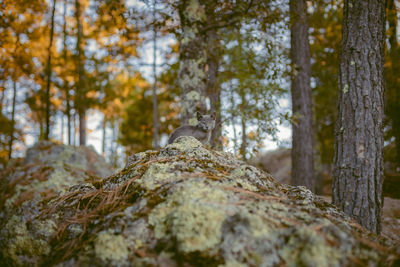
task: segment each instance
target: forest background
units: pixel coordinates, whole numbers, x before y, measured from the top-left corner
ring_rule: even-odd
[[[179,77],[182,49],[178,40],[182,40],[181,1],[87,0],[2,0],[0,6],[0,164],[4,168],[10,159],[21,156],[27,146],[39,140],[49,139],[72,145],[99,144],[100,152],[114,167],[122,166],[129,154],[165,145],[168,135],[178,126],[181,100]],[[300,122],[299,114],[292,114],[290,95],[290,77],[296,70],[290,60],[290,30],[289,1],[210,1],[219,4],[206,10],[208,17],[203,26],[209,30],[208,46],[214,49],[205,64],[210,73],[205,86],[210,93],[206,108],[218,111],[218,126],[212,145],[228,150],[245,159],[257,156],[263,149],[268,138],[277,142],[279,146],[290,147],[290,141],[280,142],[278,129]],[[343,1],[307,1],[311,66],[311,77],[315,167],[317,172],[332,170],[334,149],[334,129],[337,113],[339,57],[342,29]],[[399,1],[387,1],[387,19],[386,57],[385,162],[398,168],[400,160],[400,86],[399,11]],[[219,89],[215,100],[214,90]]]

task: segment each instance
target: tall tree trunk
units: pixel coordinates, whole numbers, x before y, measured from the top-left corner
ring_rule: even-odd
[[[180,66],[178,76],[178,83],[181,90],[181,124],[197,125],[196,110],[202,113],[206,113],[206,83],[207,77],[206,70],[207,56],[205,39],[201,31],[201,27],[206,21],[205,7],[200,4],[198,0],[181,0],[178,8],[182,30],[180,45]]]
[[[383,170],[383,126],[384,96],[385,83],[384,74],[385,24],[385,0],[344,0],[344,6],[343,35],[340,62],[340,71],[338,105],[338,115],[335,131],[335,145],[333,191],[333,202],[347,214],[353,217],[362,225],[374,232],[379,233],[381,229],[381,216],[383,203],[382,194]]]
[[[387,18],[389,26],[389,41],[390,47],[389,51],[390,65],[390,71],[388,71],[387,83],[387,103],[388,105],[387,110],[387,114],[391,122],[392,130],[394,138],[395,136],[396,156],[396,167],[400,167],[400,84],[399,80],[400,66],[400,48],[398,44],[397,35],[397,25],[398,21],[396,7],[394,0],[387,0]]]
[[[56,4],[56,0],[53,0],[53,5],[51,18],[50,39],[48,49],[48,54],[46,72],[47,79],[46,90],[46,129],[44,137],[45,140],[49,140],[50,130],[50,97],[51,99],[50,92],[51,82],[52,68],[51,61],[52,55],[52,51],[54,32],[54,20]]]
[[[17,86],[16,75],[14,75],[13,84],[13,96],[12,105],[11,124],[10,133],[9,146],[8,157],[9,161],[12,157],[13,147],[14,136],[15,130],[15,112],[16,104]]]
[[[74,146],[77,146],[77,121],[76,123],[77,119],[77,113],[75,108],[73,116],[73,142]]]
[[[241,156],[243,160],[246,160],[247,148],[247,117],[247,109],[246,92],[242,84],[242,79],[243,78],[239,77],[239,87],[240,85],[239,93],[241,100],[240,108],[241,126],[242,127],[241,144],[239,151]],[[240,32],[241,30],[240,25],[237,30],[238,45],[239,51],[239,61],[243,61],[242,41],[242,37]]]
[[[154,142],[154,149],[158,149],[159,147],[159,135],[158,137],[159,130],[158,113],[157,92],[157,70],[156,66],[157,62],[156,63],[157,42],[157,31],[155,23],[156,23],[156,0],[154,0],[153,3],[153,80],[154,78],[153,85],[153,120]]]
[[[240,149],[240,156],[241,154],[243,160],[246,160],[247,148],[247,129],[246,110],[246,106],[247,100],[246,102],[245,92],[243,88],[241,88],[240,91],[241,103],[240,107],[241,113],[240,111],[241,119],[242,134],[241,137],[242,137]]]
[[[102,129],[102,156],[105,157],[106,143],[106,132],[107,120],[105,114],[103,118]]]
[[[313,150],[312,99],[310,83],[310,52],[308,36],[308,22],[306,10],[306,0],[290,0],[291,39],[291,46],[290,53],[292,64],[291,93],[292,97],[292,111],[294,116],[298,116],[298,122],[292,124],[292,150],[291,154],[292,162],[292,174],[291,181],[293,185],[302,185],[314,192],[314,171]]]
[[[63,145],[64,143],[64,127],[65,129],[64,124],[64,114],[62,111],[60,115],[61,121],[61,136],[60,140]]]
[[[82,34],[81,15],[81,7],[80,0],[75,0],[76,15],[77,27],[77,41],[76,46],[77,54],[77,68],[78,80],[76,86],[76,107],[78,112],[79,118],[79,145],[86,145],[86,116],[85,99],[84,76],[84,56],[82,40],[83,32]]]
[[[211,107],[211,113],[214,113],[216,116],[216,122],[215,127],[212,132],[211,141],[211,146],[216,149],[221,149],[222,147],[221,139],[222,134],[221,115],[221,108],[220,89],[218,85],[218,72],[220,57],[220,50],[218,32],[213,28],[208,31],[207,36],[207,55],[208,53],[207,63],[208,69],[207,74],[207,91],[210,99]]]
[[[67,131],[68,145],[71,145],[71,115],[70,96],[69,87],[67,79],[65,79],[64,82],[64,88],[66,99],[66,106],[67,126]],[[63,24],[63,54],[64,64],[67,65],[67,46],[66,44],[67,32],[66,23],[67,25],[66,19],[67,1],[69,0],[64,0]]]
[[[231,116],[230,118],[233,131],[234,136],[233,140],[234,146],[234,154],[237,155],[238,146],[238,142],[237,133],[235,125],[235,114],[234,110],[236,106],[234,94],[234,91],[232,90],[230,90],[230,100],[233,108],[232,109]],[[230,83],[230,88],[232,88],[231,81]]]

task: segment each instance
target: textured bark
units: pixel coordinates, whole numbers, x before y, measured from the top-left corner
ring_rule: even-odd
[[[206,113],[206,89],[207,77],[206,73],[207,51],[205,39],[201,31],[202,24],[206,22],[205,7],[197,0],[182,0],[179,5],[179,14],[181,23],[182,31],[180,42],[180,66],[178,76],[178,83],[181,90],[181,124],[197,125],[196,111],[202,113]]]
[[[16,103],[17,85],[16,78],[14,74],[13,89],[13,97],[12,104],[11,123],[10,136],[9,145],[8,158],[9,160],[12,158],[13,146],[14,137],[15,129],[15,115]]]
[[[290,0],[291,39],[291,47],[290,54],[293,67],[291,84],[292,106],[292,111],[295,116],[299,116],[297,122],[292,124],[292,184],[305,186],[314,192],[314,174],[313,151],[313,131],[312,120],[313,116],[312,111],[312,99],[310,83],[310,52],[308,36],[308,22],[306,10],[306,0]]]
[[[397,166],[395,167],[400,167],[400,83],[399,79],[400,67],[400,50],[396,34],[397,34],[397,21],[398,23],[396,7],[394,0],[387,0],[387,20],[389,25],[389,29],[388,33],[389,41],[390,48],[388,49],[390,61],[390,71],[386,74],[388,74],[387,81],[387,94],[388,98],[387,101],[388,105],[387,110],[387,114],[391,124],[393,136],[395,137],[396,155],[396,160]]]
[[[214,129],[213,129],[210,142],[212,147],[215,149],[221,149],[222,147],[221,139],[220,138],[222,134],[221,119],[221,110],[220,89],[218,85],[218,71],[220,58],[221,54],[220,50],[218,33],[217,33],[216,29],[211,29],[207,35],[207,46],[208,50],[207,52],[208,56],[207,63],[208,68],[207,75],[207,90],[211,105],[211,113],[214,113],[216,116],[216,124]]]
[[[69,88],[67,80],[65,80],[64,83],[64,88],[66,99],[66,106],[67,126],[67,133],[68,145],[71,145],[71,112],[70,99],[70,95]],[[67,47],[66,43],[67,31],[66,24],[67,24],[66,20],[67,0],[64,0],[63,24],[63,56],[65,66],[67,63]]]
[[[239,151],[241,156],[243,160],[246,160],[247,146],[247,123],[245,111],[246,109],[246,104],[247,102],[245,97],[245,93],[243,89],[241,88],[240,92],[241,102],[240,108],[241,110],[240,114],[241,118],[241,126],[242,130],[241,139],[242,137],[240,149]]]
[[[102,156],[105,157],[106,145],[106,134],[107,120],[105,115],[104,114],[102,125]]]
[[[154,145],[154,149],[158,149],[159,147],[159,127],[158,116],[157,85],[157,75],[156,62],[157,40],[157,30],[155,25],[156,21],[156,15],[155,17],[156,7],[156,1],[154,0],[153,3],[153,56],[153,80],[154,78],[153,85],[153,125]]]
[[[338,102],[338,116],[335,131],[335,144],[333,194],[333,202],[346,213],[356,219],[359,223],[372,231],[379,233],[381,229],[381,215],[383,203],[382,197],[383,165],[382,151],[383,147],[383,129],[382,124],[384,105],[384,58],[385,36],[385,0],[344,0],[344,6],[343,35],[340,62],[340,72]]]
[[[46,100],[46,129],[44,137],[45,140],[49,140],[50,130],[50,104],[51,106],[50,99],[51,98],[50,91],[51,84],[52,66],[51,60],[52,58],[52,52],[54,32],[54,20],[56,4],[56,0],[53,1],[53,5],[51,19],[50,37],[48,49],[48,54],[46,72],[47,79],[46,88],[46,96],[45,94]]]
[[[76,85],[76,95],[77,97],[76,104],[79,117],[79,145],[86,145],[86,110],[84,102],[85,100],[84,75],[84,54],[82,46],[82,40],[83,32],[82,34],[81,15],[81,9],[80,0],[75,0],[76,15],[77,27],[77,41],[76,45],[77,55],[77,69],[78,79]]]

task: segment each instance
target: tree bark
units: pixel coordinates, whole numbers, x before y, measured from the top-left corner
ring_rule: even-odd
[[[202,24],[206,23],[205,7],[197,0],[182,0],[179,5],[178,10],[182,28],[182,33],[180,41],[180,64],[178,76],[178,83],[181,90],[181,124],[197,125],[196,111],[202,113],[206,113],[206,91],[207,75],[206,71],[207,55],[207,51],[205,39],[201,31]]]
[[[241,111],[240,116],[241,114],[242,133],[241,137],[242,137],[240,149],[240,155],[241,155],[243,160],[246,160],[247,148],[247,123],[245,111],[246,109],[246,104],[245,93],[243,89],[240,90],[241,102]]]
[[[290,55],[292,63],[291,91],[292,99],[292,111],[294,116],[298,116],[298,122],[292,124],[292,150],[291,154],[292,160],[292,184],[305,186],[309,189],[314,192],[314,172],[313,149],[313,128],[312,121],[313,117],[312,110],[312,99],[310,83],[310,52],[308,36],[308,22],[306,10],[306,0],[290,0],[291,39],[291,44]]]
[[[157,40],[157,31],[155,23],[156,23],[156,0],[154,0],[153,3],[153,80],[154,78],[153,85],[153,124],[154,145],[154,149],[158,149],[159,147],[159,134],[158,136],[159,130],[158,114],[157,87],[157,70],[156,62]]]
[[[44,137],[45,140],[49,140],[50,130],[50,91],[51,83],[52,67],[51,62],[52,56],[52,52],[54,32],[54,20],[56,4],[56,0],[53,0],[53,5],[51,18],[50,39],[48,49],[48,54],[47,63],[46,74],[47,78],[46,91],[46,129]]]
[[[16,77],[14,77],[13,82],[13,96],[12,105],[11,124],[10,135],[9,146],[8,157],[9,161],[12,157],[13,147],[14,136],[15,130],[15,115],[16,103],[17,85]]]
[[[76,45],[77,55],[77,68],[78,80],[76,86],[76,107],[78,112],[79,118],[79,145],[85,146],[86,142],[86,116],[85,99],[84,76],[84,54],[82,46],[82,40],[83,32],[82,34],[81,15],[81,9],[80,0],[75,0],[76,15],[77,27],[77,41]]]
[[[218,85],[218,76],[220,56],[221,56],[220,49],[218,33],[215,28],[208,30],[207,39],[207,56],[208,54],[207,63],[208,68],[207,75],[207,89],[208,95],[210,99],[211,113],[215,114],[216,118],[216,122],[215,127],[212,132],[211,139],[211,144],[212,148],[217,149],[222,149],[221,137],[222,135],[221,112],[221,95],[220,89]]]
[[[389,26],[389,41],[390,49],[388,49],[390,61],[391,63],[390,68],[390,72],[387,73],[389,77],[387,77],[387,97],[388,95],[387,103],[388,105],[387,110],[387,114],[391,123],[392,131],[395,138],[396,156],[396,167],[400,167],[400,84],[399,80],[400,66],[400,49],[398,44],[397,35],[397,23],[398,21],[396,7],[394,0],[387,0],[387,18]]]
[[[68,134],[67,135],[68,141],[68,145],[71,145],[71,114],[70,97],[69,86],[67,81],[65,78],[64,83],[64,88],[66,99],[66,106],[67,126],[67,130]],[[67,44],[66,46],[67,31],[66,24],[67,24],[66,20],[67,0],[64,0],[63,25],[63,54],[64,64],[67,65]]]
[[[247,147],[247,123],[246,114],[247,108],[246,93],[243,87],[242,83],[242,79],[243,78],[239,77],[240,82],[239,83],[240,88],[239,91],[240,96],[241,100],[240,108],[241,124],[242,127],[241,144],[239,151],[241,156],[242,156],[242,159],[246,161]],[[239,26],[237,30],[238,43],[239,53],[239,60],[241,61],[243,60],[242,41],[242,37],[240,31],[241,31],[240,26]]]
[[[381,216],[383,203],[382,194],[383,172],[383,126],[384,96],[385,83],[384,74],[385,24],[385,0],[344,0],[344,6],[343,35],[340,59],[340,67],[338,105],[338,116],[335,129],[335,144],[333,190],[333,203],[339,207],[347,214],[353,217],[362,225],[372,231],[377,233],[381,232]]]
[[[103,118],[102,129],[102,156],[105,157],[106,145],[106,134],[107,120],[105,114]]]

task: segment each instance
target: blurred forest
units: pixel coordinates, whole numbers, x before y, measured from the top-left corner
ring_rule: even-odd
[[[121,166],[129,154],[165,145],[168,136],[183,120],[182,113],[183,64],[193,64],[184,57],[192,50],[200,56],[204,53],[207,60],[200,62],[208,75],[202,82],[206,92],[203,110],[211,110],[218,114],[218,126],[213,134],[213,146],[222,147],[245,159],[253,156],[263,149],[266,138],[279,141],[278,125],[297,124],[300,114],[293,114],[290,105],[290,75],[295,69],[290,62],[290,42],[289,1],[208,1],[202,18],[196,23],[186,16],[196,1],[129,0],[4,0],[0,2],[0,163],[4,168],[10,159],[21,156],[27,145],[40,140],[52,140],[71,145],[101,144],[102,153],[112,165]],[[314,159],[319,167],[330,171],[333,163],[334,127],[337,114],[338,67],[342,29],[343,2],[332,0],[306,1],[309,24],[309,32],[314,143]],[[398,28],[399,7],[394,0],[388,0],[387,5],[386,71],[385,152],[386,161],[399,167],[400,157],[400,54]],[[200,24],[207,34],[200,47],[188,47],[185,42],[190,36],[189,28]]]

